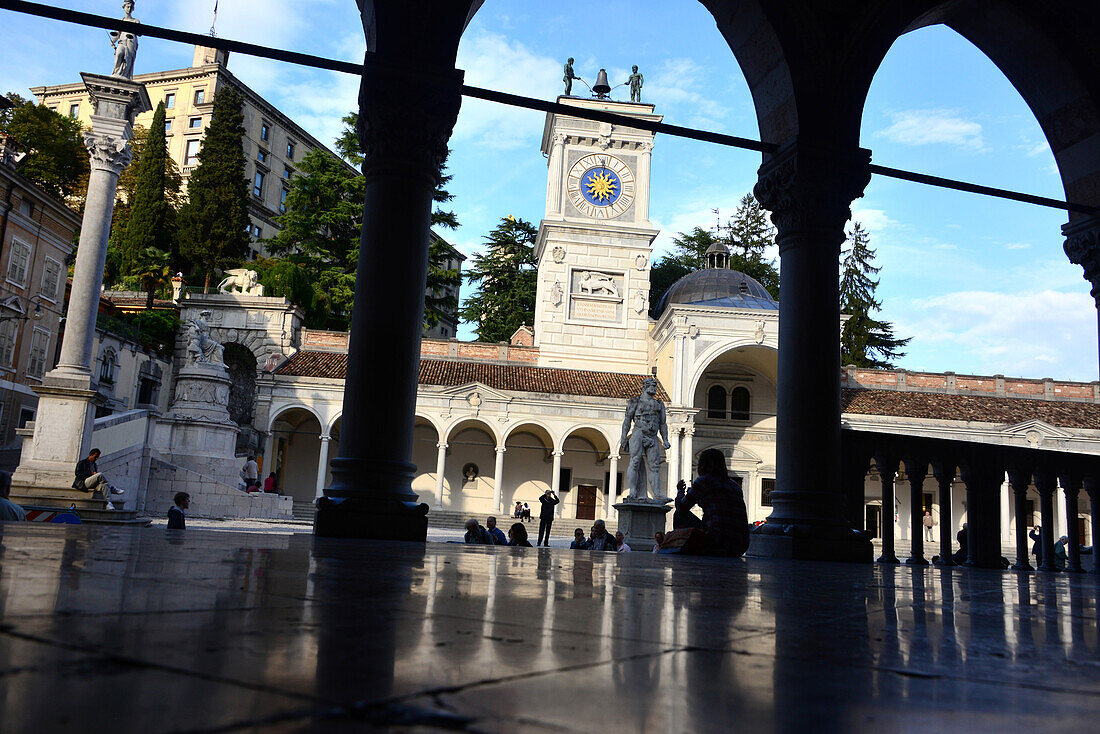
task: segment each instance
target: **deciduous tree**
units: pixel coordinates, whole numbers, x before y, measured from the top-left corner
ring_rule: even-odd
[[[12,109],[0,110],[0,129],[12,136],[27,155],[17,166],[21,175],[37,184],[56,198],[81,203],[85,192],[80,185],[88,179],[89,157],[83,141],[83,128],[79,120],[61,115],[46,106],[27,101],[15,93],[8,93],[7,98],[15,105]]]

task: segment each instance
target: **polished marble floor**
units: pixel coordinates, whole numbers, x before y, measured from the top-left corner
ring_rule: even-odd
[[[0,732],[337,731],[621,732],[1094,731],[1100,712],[1097,577],[749,560],[729,561],[565,551],[321,540],[300,535],[0,524]]]

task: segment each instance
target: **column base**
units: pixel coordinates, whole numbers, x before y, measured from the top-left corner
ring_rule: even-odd
[[[922,557],[911,557],[906,560],[904,564],[914,566],[925,566],[929,565],[929,561]]]
[[[873,563],[873,548],[869,535],[864,532],[837,526],[827,526],[777,525],[766,523],[752,531],[747,556],[761,557],[858,563]]]
[[[946,560],[942,559],[937,561],[933,561],[933,565],[944,568],[956,566],[959,565],[952,560],[949,556]]]
[[[1030,564],[1026,562],[1022,564],[1017,563],[1012,565],[1009,569],[1016,571],[1033,571],[1034,569]]]
[[[618,514],[618,530],[623,532],[626,543],[636,550],[649,550],[652,546],[654,535],[657,531],[664,531],[666,524],[666,516],[673,508],[667,505],[647,504],[625,501],[613,505]]]
[[[900,565],[901,561],[894,555],[888,555],[884,554],[877,558],[875,562],[880,564],[891,565]]]
[[[316,536],[385,540],[425,542],[428,522],[427,515],[429,509],[427,504],[372,498],[331,498],[326,496],[318,499],[314,530]]]

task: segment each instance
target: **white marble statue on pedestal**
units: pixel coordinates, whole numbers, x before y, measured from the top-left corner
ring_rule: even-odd
[[[204,364],[224,365],[224,346],[210,337],[210,330],[207,318],[211,316],[211,311],[203,309],[198,318],[190,320],[190,332],[187,349],[189,365]]]
[[[138,39],[137,35],[127,31],[110,31],[111,43],[115,51],[113,72],[112,76],[128,79],[133,79],[134,65],[138,48]],[[134,1],[127,0],[123,2],[124,16],[123,20],[138,22],[131,14],[134,8]]]
[[[659,385],[654,377],[643,380],[641,396],[630,400],[627,407],[620,442],[622,450],[629,454],[629,462],[627,470],[627,481],[629,489],[628,502],[664,504],[671,499],[662,493],[660,476],[661,444],[666,450],[671,447],[668,437],[665,404],[655,396]]]

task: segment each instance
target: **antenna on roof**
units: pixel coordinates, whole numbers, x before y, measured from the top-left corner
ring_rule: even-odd
[[[214,3],[213,15],[212,24],[208,34],[212,37],[216,37],[215,27],[216,25],[218,9],[218,4],[219,0],[215,0]]]

